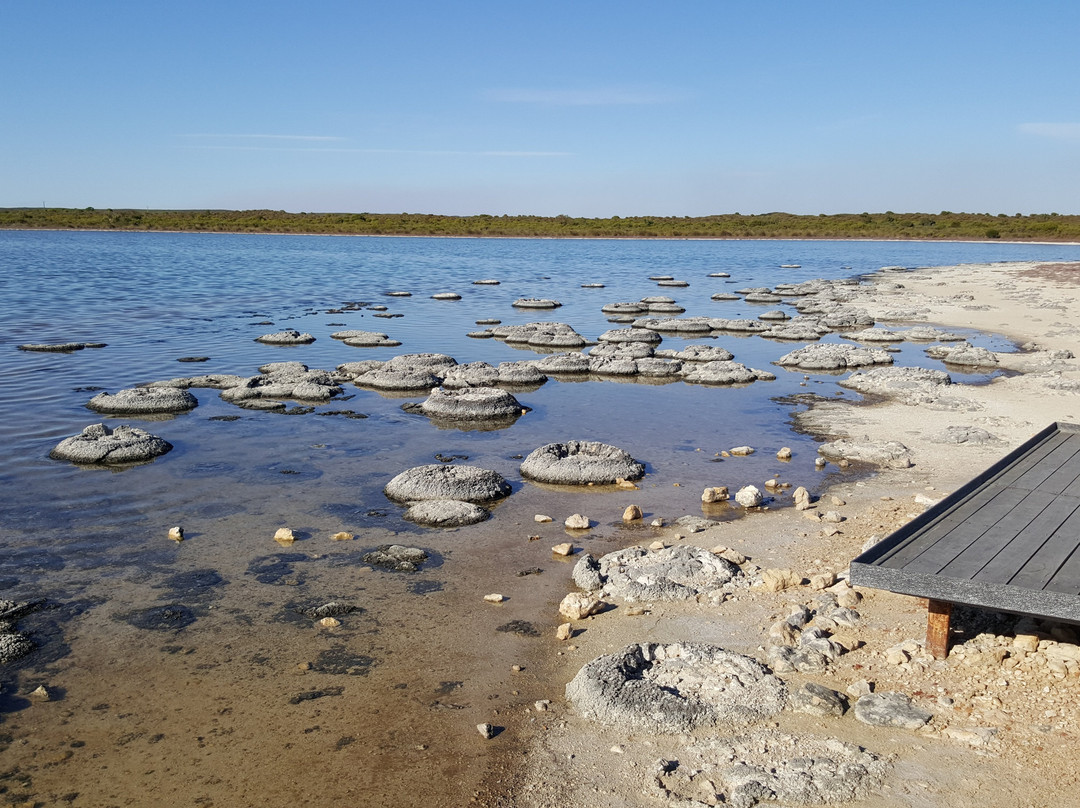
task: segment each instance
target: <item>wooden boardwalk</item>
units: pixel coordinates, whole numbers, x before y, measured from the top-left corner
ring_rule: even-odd
[[[1080,623],[1080,425],[1055,423],[935,506],[854,560],[851,565],[851,583],[930,599],[932,616],[944,604],[965,604],[996,610]]]

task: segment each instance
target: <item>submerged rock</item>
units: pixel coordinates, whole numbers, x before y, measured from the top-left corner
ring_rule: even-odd
[[[402,502],[409,502],[425,500],[459,500],[467,502],[481,502],[507,497],[511,492],[511,487],[502,476],[493,471],[473,466],[432,464],[412,468],[394,477],[384,488],[384,493],[388,498]]]
[[[429,556],[423,549],[396,545],[384,545],[362,556],[364,562],[372,565],[394,571],[407,572],[416,572],[422,563],[427,560]]]
[[[535,450],[526,457],[520,468],[522,476],[540,482],[565,485],[614,484],[618,479],[633,480],[644,476],[644,465],[634,459],[626,452],[614,446],[593,441],[575,441],[548,444]]]
[[[582,716],[625,731],[689,733],[700,727],[738,727],[769,718],[784,708],[787,698],[785,684],[754,659],[712,645],[697,643],[644,643],[630,645],[613,654],[602,656],[586,664],[566,687],[566,698]]]
[[[404,514],[406,520],[422,525],[432,527],[453,528],[477,523],[488,519],[491,514],[487,509],[473,503],[457,500],[435,499],[412,503]]]
[[[123,425],[112,428],[100,423],[86,427],[79,435],[64,439],[51,450],[50,457],[82,464],[119,464],[143,462],[164,454],[174,448],[168,442],[139,428]]]
[[[807,370],[839,370],[874,365],[889,365],[893,363],[892,355],[882,350],[858,345],[826,343],[806,346],[786,354],[775,362],[782,367],[792,367]]]
[[[309,333],[302,333],[293,329],[289,329],[265,335],[256,338],[255,341],[272,345],[298,345],[309,344],[315,341],[315,337]]]

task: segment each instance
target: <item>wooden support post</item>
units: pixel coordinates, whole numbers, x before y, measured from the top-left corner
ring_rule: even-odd
[[[947,657],[949,649],[950,618],[952,607],[951,603],[929,599],[927,603],[927,627],[926,646],[934,658],[943,659]]]

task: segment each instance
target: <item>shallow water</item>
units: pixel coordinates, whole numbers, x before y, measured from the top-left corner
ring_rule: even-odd
[[[549,554],[566,515],[582,511],[599,523],[584,545],[601,553],[637,537],[618,523],[624,505],[637,501],[651,517],[699,513],[702,486],[758,484],[777,473],[800,484],[821,485],[812,437],[791,432],[792,395],[845,395],[833,375],[786,372],[769,363],[798,345],[730,335],[715,339],[746,365],[775,371],[779,379],[738,388],[556,380],[516,396],[532,410],[504,430],[445,429],[400,409],[405,399],[349,387],[345,398],[316,409],[356,409],[368,418],[264,413],[234,408],[211,390],[193,390],[200,407],[176,418],[103,420],[142,426],[175,444],[171,454],[123,471],[80,467],[48,459],[52,445],[103,418],[84,409],[94,387],[114,391],[159,379],[207,373],[256,374],[258,365],[290,359],[328,370],[343,362],[430,351],[494,363],[541,356],[494,341],[467,338],[477,319],[566,321],[590,339],[613,327],[599,309],[606,303],[669,294],[694,315],[749,317],[785,305],[711,301],[715,291],[857,275],[893,265],[918,266],[1005,260],[1078,260],[1079,246],[814,242],[462,240],[177,234],[0,232],[0,294],[6,306],[0,342],[0,439],[6,461],[0,473],[0,599],[47,601],[24,621],[40,649],[0,673],[0,747],[8,759],[5,796],[93,805],[138,803],[152,786],[170,804],[284,804],[317,798],[329,804],[463,804],[478,788],[497,792],[534,699],[553,695],[541,664],[570,567]],[[380,492],[389,478],[438,454],[457,455],[507,476],[515,490],[487,523],[453,532],[416,528]],[[516,458],[543,444],[573,438],[614,442],[648,465],[641,492],[560,490],[521,482]],[[433,557],[418,574],[388,573],[361,563],[364,552],[392,541],[426,548]],[[404,344],[397,348],[350,348],[328,336],[344,328],[383,331]],[[297,611],[336,599],[357,606],[336,629],[323,629]],[[262,345],[254,337],[285,328],[311,332],[317,342],[292,349]],[[108,347],[60,354],[18,352],[21,342],[104,342]],[[520,297],[550,297],[564,304],[554,311],[518,311],[510,303]],[[374,310],[327,312],[356,300],[385,306],[401,318],[374,318]],[[940,368],[915,345],[905,345],[897,362]],[[291,526],[300,540],[285,549],[271,541],[277,527]],[[753,457],[723,459],[718,452],[747,442],[759,450]],[[649,275],[670,275],[690,282],[689,288],[659,288]],[[484,721],[507,729],[487,742],[473,728]],[[972,334],[974,343],[1007,351],[1000,337]],[[55,693],[45,704],[26,697],[42,682]],[[511,598],[499,607],[483,604],[481,596],[499,590]],[[187,533],[179,546],[165,536],[178,523]],[[774,460],[781,445],[795,450],[788,465]],[[359,534],[353,542],[330,542],[339,529]],[[459,302],[430,299],[446,290],[463,295]],[[545,527],[532,521],[542,511],[557,519]],[[179,364],[178,358],[203,355],[210,361]],[[548,636],[533,637],[515,619]],[[664,348],[688,342],[665,336]],[[545,574],[517,577],[535,566]]]

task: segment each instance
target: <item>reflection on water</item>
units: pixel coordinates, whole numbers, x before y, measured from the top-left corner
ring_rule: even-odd
[[[39,647],[30,657],[0,670],[0,745],[8,762],[5,797],[80,805],[138,804],[152,788],[158,801],[179,804],[464,804],[490,772],[502,772],[528,725],[518,719],[528,705],[555,692],[543,676],[545,649],[572,562],[551,557],[563,517],[581,511],[599,524],[583,544],[599,554],[628,541],[619,516],[634,501],[651,519],[700,512],[704,486],[757,484],[774,475],[813,487],[815,442],[788,427],[795,395],[837,395],[834,376],[780,370],[770,363],[797,345],[732,334],[709,339],[748,366],[773,370],[778,380],[731,388],[589,376],[562,376],[514,392],[528,412],[502,428],[463,428],[400,409],[423,398],[346,386],[345,394],[300,416],[243,410],[220,400],[217,390],[195,389],[197,409],[167,418],[101,417],[84,408],[92,394],[195,373],[253,375],[266,363],[296,360],[316,369],[403,353],[437,352],[491,364],[522,359],[518,346],[466,337],[478,320],[567,322],[590,340],[612,327],[600,307],[660,293],[674,297],[689,316],[750,317],[790,305],[711,300],[718,291],[870,272],[880,267],[1014,259],[1077,260],[1077,247],[803,242],[625,242],[393,239],[107,233],[0,233],[0,291],[6,303],[5,331],[0,337],[0,436],[7,460],[0,474],[0,599],[44,602],[19,622]],[[409,523],[381,489],[398,472],[443,457],[499,471],[515,488],[486,523],[459,530],[428,530]],[[577,438],[615,443],[648,465],[640,491],[550,488],[520,481],[519,459],[541,444]],[[47,459],[51,446],[96,421],[140,425],[172,442],[173,452],[127,470],[83,468]],[[374,569],[361,559],[374,548],[393,543],[422,548],[430,557],[415,574]],[[329,336],[342,328],[386,332],[401,348],[352,348]],[[104,342],[109,347],[61,354],[16,351],[21,342]],[[315,343],[275,348],[254,338],[286,327],[312,333]],[[552,298],[564,304],[552,313],[513,309],[518,298]],[[903,344],[896,361],[940,368],[915,345]],[[350,606],[326,626],[309,616],[328,603]],[[675,275],[690,287],[658,290],[650,275]],[[749,458],[724,458],[720,452],[748,442],[759,450]],[[475,733],[482,721],[507,728],[492,742]],[[290,527],[298,539],[286,548],[272,541],[278,527]],[[696,341],[665,335],[663,346],[678,349]],[[737,511],[722,504],[705,515],[731,519]],[[497,607],[481,600],[490,591],[510,597]],[[774,459],[781,445],[794,449],[790,464]],[[166,538],[174,524],[186,530],[181,544]],[[973,334],[975,344],[1003,348],[994,338]],[[459,301],[432,300],[440,291],[461,294]],[[557,518],[550,526],[533,522],[537,512]],[[357,534],[352,541],[330,541],[338,531]],[[28,695],[45,684],[50,701]],[[498,277],[498,286],[471,283]]]

